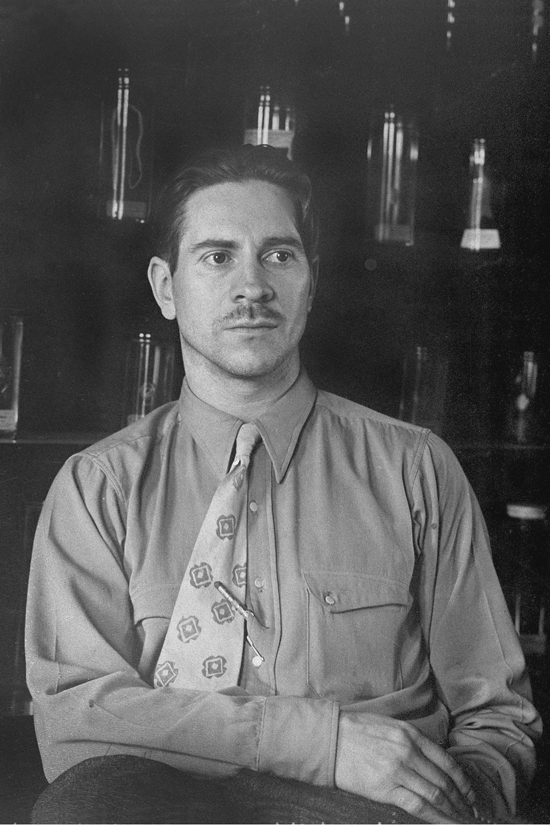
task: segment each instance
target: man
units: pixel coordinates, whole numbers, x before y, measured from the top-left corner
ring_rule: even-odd
[[[355,800],[388,804],[394,821],[454,822],[514,816],[517,792],[526,786],[534,771],[534,745],[541,721],[532,705],[524,663],[491,562],[486,531],[475,498],[450,450],[434,435],[314,388],[300,365],[298,347],[315,292],[317,231],[308,179],[274,149],[247,146],[206,155],[179,172],[161,198],[158,254],[149,263],[150,284],[164,317],[178,322],[186,376],[180,399],[68,460],[51,489],[38,527],[30,580],[27,631],[28,678],[34,702],[37,734],[50,787],[34,812],[36,821],[65,821],[76,803],[80,821],[261,821],[245,808],[262,788],[230,797],[242,778],[296,780],[285,787],[303,792],[295,809],[263,821],[317,821],[304,800],[318,786],[352,793],[326,792],[327,803],[341,802],[343,814],[320,814],[324,821],[369,821],[368,808],[345,808]],[[222,493],[245,498],[238,518],[225,505],[210,531],[211,509]],[[224,579],[209,574],[231,546],[243,555]],[[206,598],[214,615],[213,656],[202,646],[210,618],[199,612]],[[194,563],[205,532],[217,543],[209,562]],[[237,435],[250,421],[252,437],[245,457]],[[216,811],[216,800],[232,798],[231,807]],[[143,813],[157,786],[156,809]],[[193,798],[199,808],[176,810]],[[181,789],[182,801],[163,807]],[[188,663],[196,655],[203,671]]]

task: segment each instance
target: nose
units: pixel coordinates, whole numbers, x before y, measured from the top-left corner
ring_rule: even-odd
[[[251,256],[245,259],[242,265],[235,274],[235,278],[232,288],[232,299],[236,302],[255,303],[266,302],[272,299],[274,292],[268,274],[264,269],[260,261]]]

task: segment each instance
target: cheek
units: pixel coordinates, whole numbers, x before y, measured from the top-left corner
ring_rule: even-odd
[[[188,331],[193,332],[198,335],[207,334],[212,330],[216,320],[221,314],[220,310],[221,308],[220,301],[210,295],[206,294],[202,291],[194,290],[187,290],[178,295],[177,308],[177,315],[180,327],[184,331]]]
[[[309,284],[289,291],[285,297],[284,302],[287,312],[287,316],[292,317],[295,322],[300,322],[307,314],[310,302],[310,295]]]

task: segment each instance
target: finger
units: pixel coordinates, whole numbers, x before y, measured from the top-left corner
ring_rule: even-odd
[[[409,754],[407,761],[407,770],[402,773],[400,784],[404,787],[420,796],[435,807],[451,816],[472,817],[473,812],[468,798],[459,789],[448,771],[453,772],[454,760],[437,747],[421,749],[423,743],[420,739]],[[437,760],[437,764],[426,755],[425,750]]]
[[[404,777],[405,788],[421,798],[433,808],[455,819],[471,821],[475,818],[473,809],[467,801],[457,790],[453,782],[442,773],[436,774],[434,780],[428,779],[416,773]]]
[[[445,825],[455,825],[464,821],[462,817],[453,816],[445,812],[434,806],[424,798],[407,788],[401,787],[396,790],[391,802],[415,817],[429,823]]]
[[[465,773],[455,761],[447,752],[427,738],[423,737],[420,740],[415,742],[419,748],[429,761],[429,763],[434,765],[440,769],[445,775],[449,777],[454,784],[461,795],[471,803],[475,802],[475,793],[471,781]]]

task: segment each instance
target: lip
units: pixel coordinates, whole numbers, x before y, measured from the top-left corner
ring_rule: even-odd
[[[225,329],[230,330],[242,330],[246,331],[268,329],[275,329],[278,323],[261,320],[259,321],[243,322],[230,326]]]

